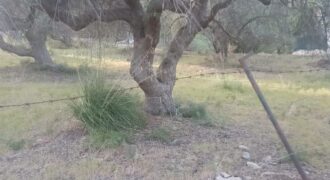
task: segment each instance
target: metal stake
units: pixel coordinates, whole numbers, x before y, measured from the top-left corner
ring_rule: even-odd
[[[248,54],[239,60],[239,61],[245,72],[251,84],[259,99],[268,115],[268,117],[272,123],[278,135],[285,147],[289,155],[300,175],[302,179],[303,180],[308,180],[307,176],[295,154],[290,145],[278,122],[274,115],[265,98],[256,81],[255,81],[254,77],[245,61],[253,54]]]

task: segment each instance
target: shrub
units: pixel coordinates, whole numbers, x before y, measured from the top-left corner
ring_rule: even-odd
[[[147,136],[148,139],[158,141],[165,143],[169,143],[173,140],[172,139],[170,132],[166,129],[162,128],[156,128],[158,129],[153,129],[151,133]]]
[[[233,81],[224,81],[222,88],[231,92],[235,92],[242,93],[246,92],[246,89],[241,82]]]
[[[80,101],[72,103],[71,107],[72,107],[75,116],[85,124],[87,128],[96,131],[104,131],[102,132],[116,131],[129,130],[141,128],[145,125],[145,120],[143,112],[139,107],[141,107],[138,103],[137,98],[124,91],[120,86],[116,85],[106,85],[105,79],[96,74],[92,79],[86,80],[83,86],[83,93],[84,97]]]
[[[186,102],[188,103],[180,104],[179,103],[178,111],[180,115],[185,118],[189,118],[198,124],[206,126],[214,126],[213,121],[208,112],[207,111],[206,106],[203,104],[196,103],[190,102]]]
[[[117,131],[108,131],[108,132],[92,130],[89,134],[88,142],[92,147],[97,148],[112,148],[116,147],[120,145],[125,141],[127,141],[128,137],[129,137],[128,133],[121,132]]]
[[[188,48],[188,50],[195,51],[193,52],[198,52],[198,54],[203,54],[207,53],[212,52],[212,44],[207,37],[201,34],[198,34],[194,39]]]
[[[14,151],[18,151],[24,148],[24,147],[26,143],[26,141],[24,140],[9,140],[7,143],[8,147],[12,149]]]

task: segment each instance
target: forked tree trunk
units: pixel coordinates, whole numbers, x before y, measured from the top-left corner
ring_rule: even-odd
[[[45,34],[41,34],[38,36],[30,36],[28,35],[26,36],[31,48],[31,55],[35,60],[35,61],[37,64],[50,66],[54,65],[53,61],[46,46],[46,39]]]
[[[139,29],[134,28],[134,53],[130,71],[131,75],[143,91],[145,95],[145,110],[149,113],[155,115],[165,114],[174,115],[176,114],[176,109],[173,97],[173,90],[176,79],[176,69],[179,59],[181,58],[184,51],[189,45],[197,34],[203,29],[194,16],[187,24],[179,30],[172,41],[164,59],[163,60],[155,74],[152,66],[156,47],[159,41],[160,25],[159,16],[149,17],[147,21],[147,27],[145,36],[140,37]],[[200,12],[206,12],[199,9]],[[205,17],[204,15],[199,17]]]
[[[45,65],[52,66],[54,65],[53,61],[50,55],[46,45],[47,37],[51,29],[50,22],[50,21],[46,15],[42,12],[36,12],[36,14],[32,22],[33,22],[30,27],[25,34],[25,36],[29,43],[32,57],[35,59],[35,62],[41,65]]]

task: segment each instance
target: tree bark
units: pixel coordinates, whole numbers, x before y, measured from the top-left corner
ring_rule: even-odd
[[[54,64],[46,45],[47,37],[51,29],[50,19],[42,12],[38,10],[34,14],[33,20],[32,18],[31,20],[31,24],[30,28],[26,31],[25,36],[29,43],[33,57],[38,64],[43,65],[53,66]]]
[[[140,87],[144,91],[145,97],[145,111],[154,115],[166,114],[175,115],[176,111],[175,104],[173,98],[173,90],[176,79],[176,69],[179,59],[181,58],[184,51],[193,40],[197,33],[203,29],[202,24],[203,20],[207,19],[206,13],[207,1],[201,1],[203,3],[193,9],[191,17],[188,19],[188,23],[178,31],[170,45],[165,57],[159,67],[156,74],[154,73],[152,65],[154,57],[155,49],[159,41],[160,25],[160,14],[154,15],[156,13],[147,13],[152,15],[146,19],[145,37],[141,39],[139,33],[135,33],[135,44],[133,61],[131,63],[131,74]]]
[[[25,31],[24,35],[29,44],[29,48],[11,45],[10,43],[5,42],[0,34],[0,48],[5,51],[15,54],[19,56],[25,56],[34,58],[35,62],[41,65],[45,65],[52,66],[54,65],[53,61],[47,49],[46,42],[48,34],[50,30],[50,20],[48,16],[39,10],[32,8],[31,7],[31,11],[29,15],[26,19],[19,19],[15,18],[7,17],[8,21],[12,22],[12,29],[16,31]]]
[[[1,49],[7,52],[13,53],[19,56],[28,56],[32,57],[32,53],[31,50],[23,47],[14,46],[8,43],[7,44],[1,35],[0,36],[0,49]]]

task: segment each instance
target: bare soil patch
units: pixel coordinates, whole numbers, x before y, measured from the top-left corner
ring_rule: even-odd
[[[267,138],[267,135],[259,132],[254,132],[247,128],[239,126],[215,127],[204,127],[193,123],[186,119],[175,119],[160,117],[149,117],[149,127],[135,135],[134,143],[126,143],[117,148],[111,149],[96,149],[85,145],[87,134],[83,127],[75,122],[67,130],[63,131],[53,138],[41,137],[35,145],[21,151],[0,157],[0,179],[214,179],[222,172],[245,179],[273,180],[298,180],[299,176],[291,163],[280,163],[281,155],[278,144]],[[149,140],[145,136],[152,130],[160,127],[168,129],[174,141],[167,143]],[[262,169],[254,169],[246,165],[247,161],[242,158],[243,151],[238,147],[241,145],[248,146],[251,157],[251,161],[257,163]],[[326,180],[330,177],[330,173],[322,173],[305,164],[311,179]],[[267,155],[272,158],[267,160]]]

